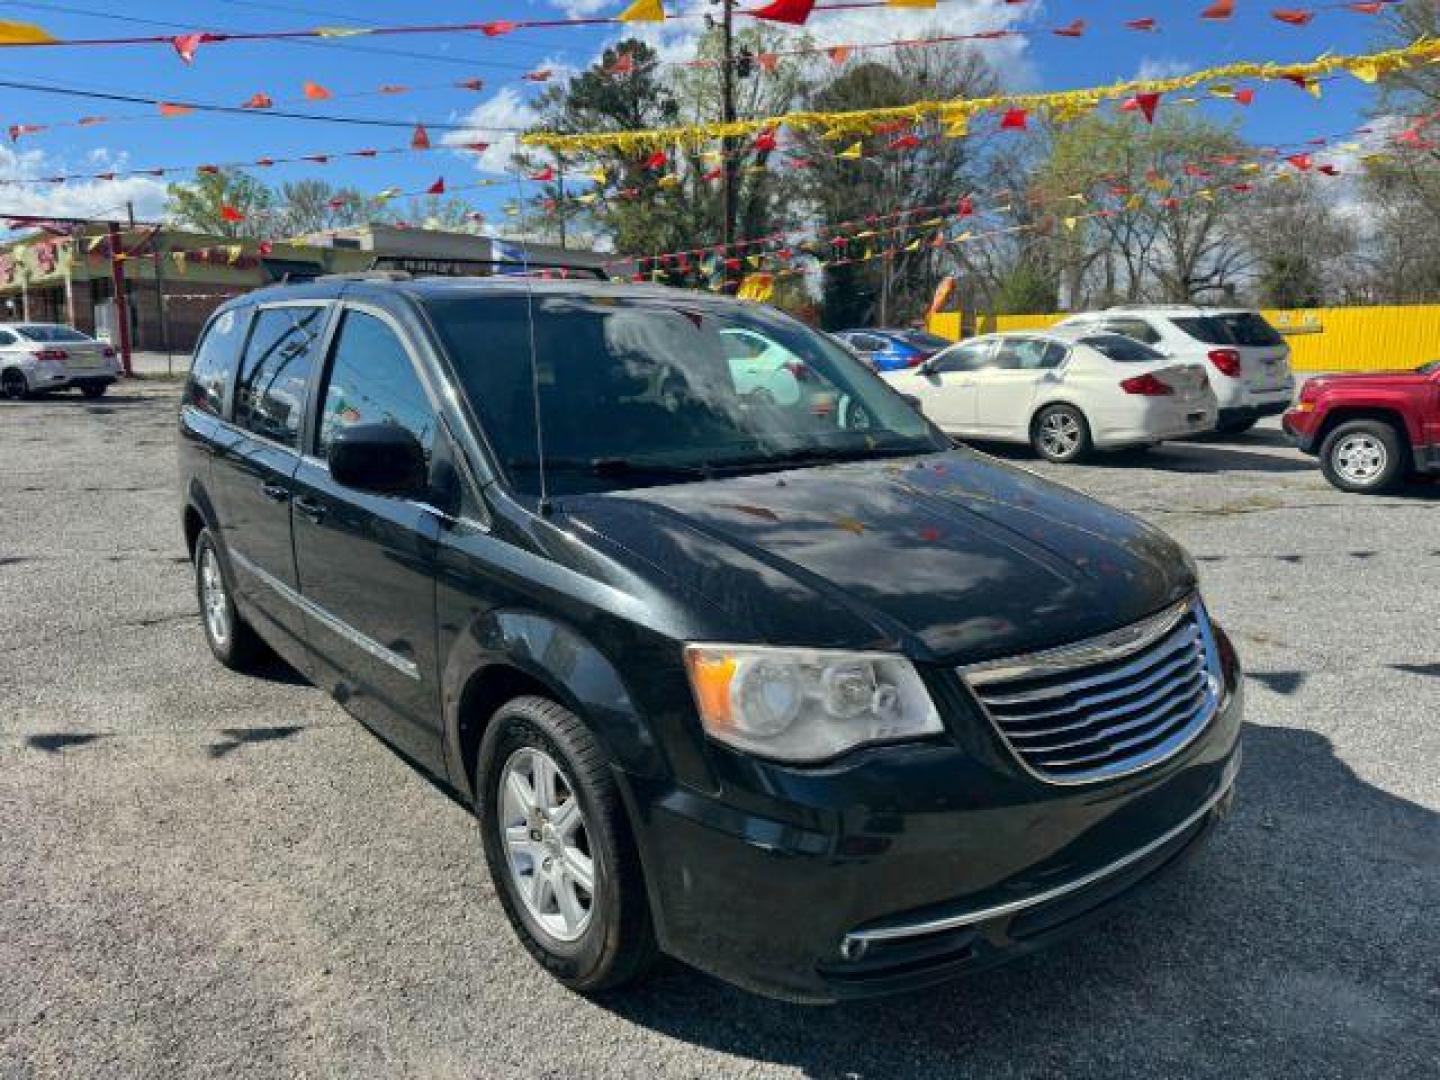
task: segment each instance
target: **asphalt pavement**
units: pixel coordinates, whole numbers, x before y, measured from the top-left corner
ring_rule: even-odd
[[[838,1077],[1364,1077],[1440,1077],[1440,485],[1418,485],[1392,498],[1341,495],[1268,424],[1247,437],[1182,444],[1044,472],[1148,518],[1181,539],[1198,559],[1211,609],[1234,635],[1248,669],[1249,719],[1238,806],[1204,853],[1085,938],[964,982],[877,1002],[812,1009],[757,998],[670,962],[644,987],[594,1002],[569,994],[542,973],[513,939],[484,868],[472,819],[324,696],[279,665],[262,678],[233,675],[211,660],[201,636],[175,496],[175,384],[149,381],[117,387],[107,399],[0,403],[0,1077]]]

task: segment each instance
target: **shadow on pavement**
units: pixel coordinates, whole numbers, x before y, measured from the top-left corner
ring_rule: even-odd
[[[1236,811],[1196,859],[1134,898],[1098,930],[1003,969],[909,995],[817,1009],[778,1003],[738,991],[676,964],[644,987],[600,1002],[618,1015],[667,1035],[737,1056],[789,1066],[810,1077],[882,1078],[955,1076],[1198,1075],[1417,1075],[1433,1065],[1440,1041],[1434,1022],[1434,957],[1440,954],[1440,924],[1433,918],[1440,887],[1440,814],[1369,785],[1334,755],[1328,739],[1305,730],[1247,725],[1246,756]]]

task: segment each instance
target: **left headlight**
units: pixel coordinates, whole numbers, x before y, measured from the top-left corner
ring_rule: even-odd
[[[704,728],[711,737],[751,753],[788,762],[819,762],[862,744],[934,735],[943,730],[939,714],[920,676],[908,660],[887,654],[747,646],[689,645],[685,652],[687,670]]]

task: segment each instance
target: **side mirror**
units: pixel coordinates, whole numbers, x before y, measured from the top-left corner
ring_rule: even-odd
[[[918,366],[917,370],[918,374],[928,377],[938,374],[938,368],[934,359],[927,359]]]
[[[330,445],[327,457],[332,478],[343,486],[378,495],[401,497],[414,497],[424,494],[428,485],[428,467],[422,445],[409,430],[394,424],[370,423],[343,428],[336,433]]]

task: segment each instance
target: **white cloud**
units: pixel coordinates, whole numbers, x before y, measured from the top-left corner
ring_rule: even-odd
[[[1189,62],[1173,58],[1153,57],[1148,56],[1143,58],[1135,76],[1135,80],[1144,81],[1163,80],[1182,76],[1193,70],[1193,65]]]
[[[488,149],[479,154],[466,152],[462,155],[481,172],[503,174],[509,167],[511,159],[518,149],[518,131],[533,125],[539,120],[539,114],[516,87],[506,86],[470,111],[460,122],[466,126],[462,129],[446,133],[442,141],[448,145],[456,146],[480,142],[489,143]]]
[[[162,215],[165,202],[165,182],[154,177],[120,176],[112,180],[73,180],[60,184],[48,182],[44,178],[76,171],[89,173],[124,168],[126,158],[107,151],[92,151],[84,156],[82,167],[71,168],[64,159],[40,149],[22,149],[0,146],[0,219],[7,213],[67,217],[125,217],[127,203],[133,203],[136,218],[155,221]]]

